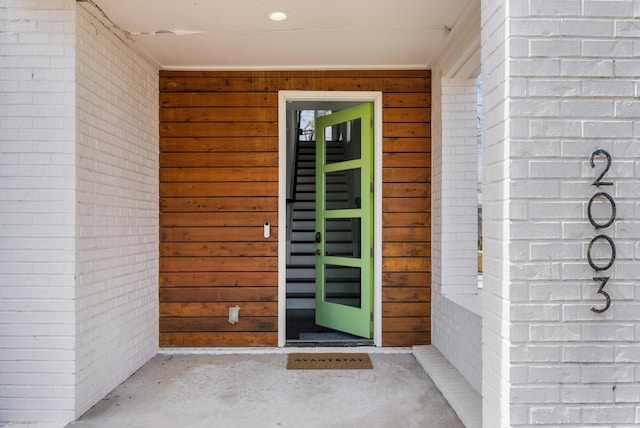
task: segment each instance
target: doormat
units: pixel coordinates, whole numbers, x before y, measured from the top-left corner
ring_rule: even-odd
[[[287,369],[327,369],[331,370],[354,369],[372,369],[373,365],[368,354],[364,353],[292,353],[288,355]]]

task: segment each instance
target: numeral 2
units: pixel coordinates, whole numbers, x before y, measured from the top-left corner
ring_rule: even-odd
[[[595,157],[599,155],[605,155],[607,162],[604,169],[600,175],[592,182],[592,185],[599,186],[609,186],[614,184],[611,182],[606,182],[602,180],[610,168],[612,161],[611,155],[607,151],[602,149],[598,149],[593,152],[590,157],[590,164],[592,168],[595,168]]]

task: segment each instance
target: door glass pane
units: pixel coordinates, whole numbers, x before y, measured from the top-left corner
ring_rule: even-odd
[[[330,256],[354,258],[361,258],[361,218],[339,218],[337,219],[325,219],[325,232],[326,236],[325,245],[325,255]]]
[[[343,161],[361,159],[361,118],[355,119],[325,128],[326,149],[325,160],[325,164],[331,164]]]
[[[349,267],[327,264],[325,267],[325,292],[324,301],[359,308],[361,307],[361,289],[360,291],[361,275],[360,268],[354,267]]]
[[[325,175],[325,205],[327,210],[348,209],[357,209],[361,208],[361,168],[344,170],[327,173]]]

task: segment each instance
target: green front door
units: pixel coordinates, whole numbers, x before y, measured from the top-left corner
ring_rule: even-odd
[[[316,156],[316,324],[362,337],[372,338],[373,273],[373,103],[365,103],[317,119],[316,128],[317,137]]]

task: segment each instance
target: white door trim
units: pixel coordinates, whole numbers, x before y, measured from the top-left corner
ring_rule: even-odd
[[[286,340],[286,187],[287,137],[287,122],[286,107],[288,102],[303,101],[333,101],[356,102],[374,102],[374,291],[374,304],[373,308],[374,318],[374,331],[373,338],[375,346],[382,346],[382,212],[382,92],[374,91],[279,91],[278,96],[279,173],[278,200],[278,347],[284,347]]]

